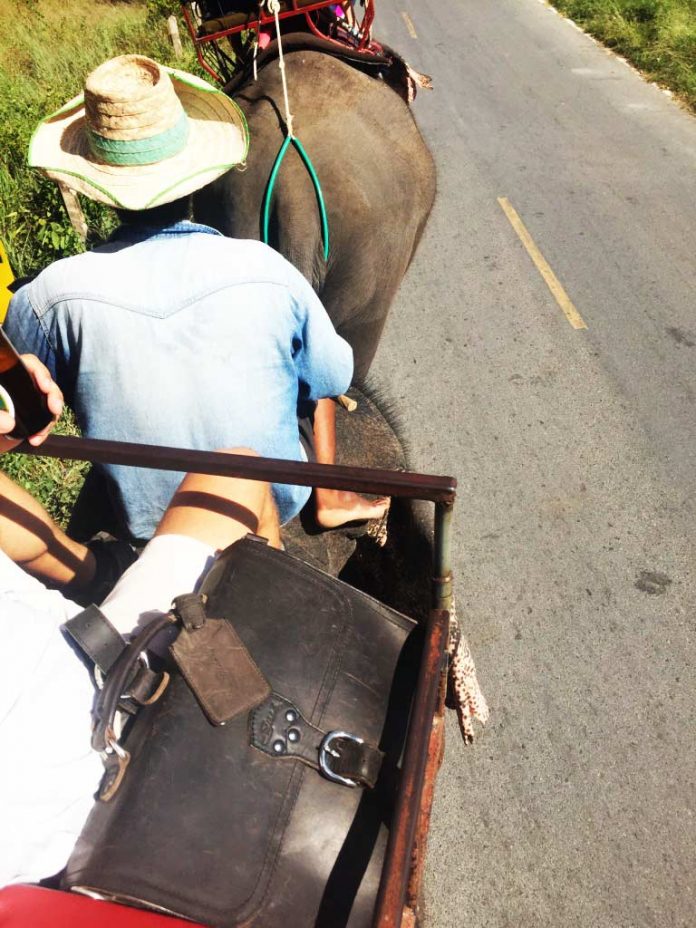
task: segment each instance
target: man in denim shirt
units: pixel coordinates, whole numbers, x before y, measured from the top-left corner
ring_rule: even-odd
[[[317,401],[346,392],[352,378],[352,351],[338,334],[306,279],[278,253],[258,242],[227,239],[211,228],[189,222],[190,194],[245,158],[248,139],[242,114],[228,97],[196,78],[164,68],[141,56],[122,56],[107,62],[86,78],[85,93],[39,125],[30,147],[29,163],[87,196],[118,208],[123,224],[106,244],[90,252],[56,262],[13,297],[5,328],[20,351],[34,353],[45,363],[62,388],[84,434],[90,437],[207,449],[232,445],[252,447],[264,455],[301,461],[305,456],[297,421],[310,415]],[[130,538],[149,539],[182,477],[176,473],[107,466],[105,470],[112,500]],[[387,505],[351,494],[317,517],[321,525],[335,525],[351,519],[380,517]],[[273,488],[282,524],[297,514],[310,496],[309,488],[279,485]]]

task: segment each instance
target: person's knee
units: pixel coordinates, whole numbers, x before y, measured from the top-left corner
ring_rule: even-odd
[[[250,448],[242,447],[238,447],[234,448],[225,448],[217,449],[220,453],[241,455],[244,456],[251,456],[260,457],[260,454],[256,451]]]

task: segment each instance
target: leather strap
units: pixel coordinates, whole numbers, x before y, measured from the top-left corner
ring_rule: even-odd
[[[384,756],[378,748],[347,732],[326,732],[310,723],[290,700],[274,691],[267,700],[250,713],[250,745],[277,759],[297,759],[319,771],[329,779],[349,786],[358,785],[374,788]]]
[[[190,593],[180,595],[174,598],[172,605],[172,610],[181,621],[184,628],[190,632],[201,628],[205,625],[207,618],[205,607],[208,597],[204,594],[196,594]]]
[[[64,624],[64,628],[84,654],[105,678],[127,646],[127,642],[96,605],[90,605]],[[135,667],[133,675],[124,688],[123,695],[142,705],[149,703],[161,684],[162,676],[141,663]],[[132,712],[134,708],[120,699],[120,708]]]
[[[375,786],[381,767],[384,755],[380,750],[368,744],[358,742],[339,734],[332,739],[329,746],[331,758],[328,762],[331,770],[335,775],[352,780],[371,788]]]
[[[82,651],[101,672],[105,677],[126,646],[126,641],[96,605],[90,605],[67,622],[63,626]]]
[[[103,688],[99,693],[94,710],[94,727],[92,735],[92,747],[99,752],[103,752],[112,747],[115,715],[122,697],[135,670],[142,652],[146,650],[151,642],[163,629],[177,621],[171,612],[154,620],[141,631],[123,651],[112,668]],[[159,685],[147,701],[155,702],[168,682],[170,676],[165,673],[159,677]]]

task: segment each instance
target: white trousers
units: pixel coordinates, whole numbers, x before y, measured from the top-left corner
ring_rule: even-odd
[[[90,714],[94,691],[90,676],[64,639],[60,626],[80,611],[80,607],[32,578],[0,552],[0,886],[15,882],[33,882],[61,871],[90,810],[102,773],[101,759],[90,748],[91,719]],[[100,608],[123,635],[168,609],[174,596],[193,591],[215,556],[213,548],[184,536],[162,535],[149,542],[139,560],[129,568]]]

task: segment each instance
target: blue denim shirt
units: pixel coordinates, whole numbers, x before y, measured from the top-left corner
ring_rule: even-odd
[[[74,411],[85,436],[202,449],[247,446],[266,456],[303,460],[296,417],[307,414],[314,400],[346,392],[352,378],[352,351],[336,333],[322,304],[304,277],[278,253],[260,242],[226,238],[209,227],[183,222],[159,229],[119,228],[110,241],[88,253],[57,261],[13,296],[4,328],[20,352],[33,352],[48,366]],[[104,468],[115,485],[130,533],[137,538],[150,538],[183,475],[170,472],[110,466]],[[276,485],[274,489],[282,523],[296,515],[310,496],[308,488]]]

